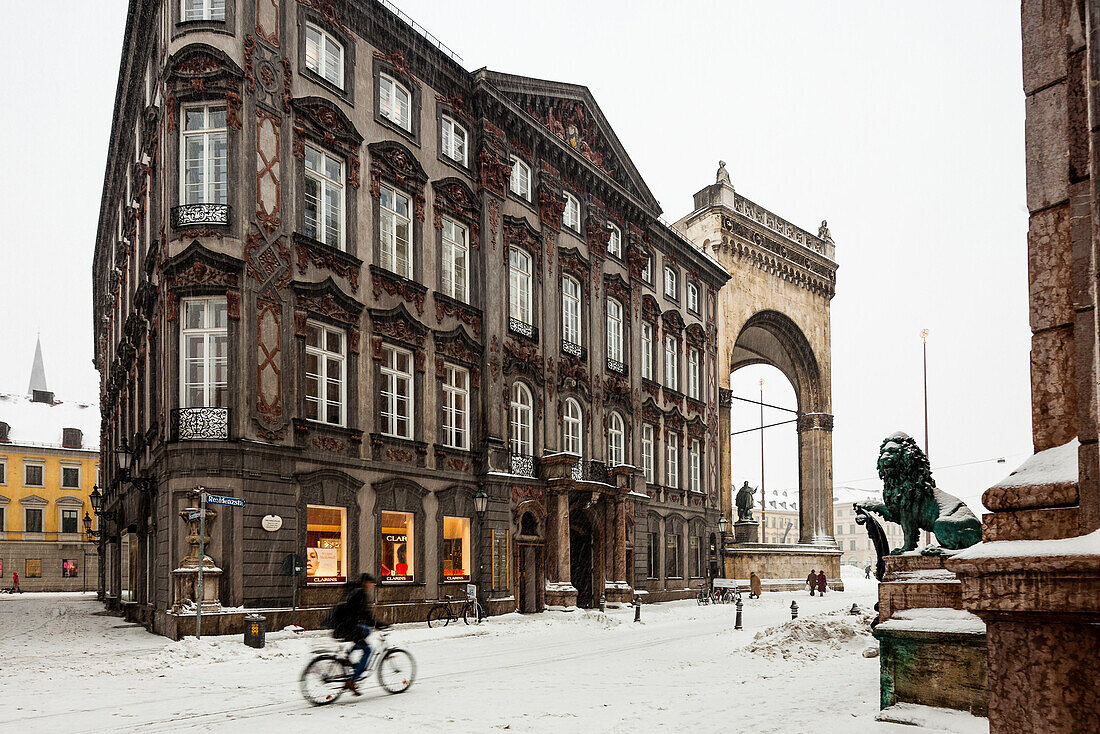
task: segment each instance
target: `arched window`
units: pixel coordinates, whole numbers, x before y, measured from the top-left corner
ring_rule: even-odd
[[[579,282],[570,276],[564,276],[562,280],[562,335],[563,341],[579,346],[581,345],[582,332],[581,321],[581,290]]]
[[[533,454],[533,401],[530,391],[523,382],[515,382],[512,388],[511,397],[511,447],[512,453],[528,456]]]
[[[566,191],[564,194],[565,202],[565,208],[563,214],[563,225],[575,231],[580,231],[580,204],[576,197]]]
[[[607,356],[609,360],[618,363],[623,363],[623,308],[620,302],[612,298],[607,299]]]
[[[510,162],[512,166],[509,185],[511,192],[528,201],[531,201],[531,193],[530,182],[531,178],[529,165],[514,156],[510,156]]]
[[[689,284],[687,288],[687,306],[690,311],[697,314],[699,313],[698,294],[698,287],[694,284]]]
[[[625,430],[623,421],[617,412],[612,412],[609,417],[608,428],[608,463],[612,466],[617,466],[625,463]]]
[[[573,397],[565,400],[564,413],[564,442],[563,451],[583,456],[582,426],[583,414],[579,404]]]
[[[510,304],[509,317],[519,323],[510,326],[517,327],[528,336],[533,336],[533,331],[522,327],[533,325],[532,304],[532,257],[525,251],[514,247],[509,249],[509,294]]]

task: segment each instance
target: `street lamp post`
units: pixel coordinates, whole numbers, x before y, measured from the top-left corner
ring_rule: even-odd
[[[929,334],[929,329],[922,329],[920,334],[922,341],[923,373],[924,432],[924,451],[927,459],[929,456],[928,403],[927,368],[927,338]],[[930,543],[930,534],[926,529],[925,534],[925,541],[926,545]],[[931,464],[929,457],[929,467]]]
[[[721,515],[718,521],[718,527],[720,534],[720,545],[718,552],[721,577],[725,579],[726,575],[724,560],[724,551],[726,543],[726,535],[728,530],[729,522],[725,515]]]
[[[482,573],[485,565],[483,561],[484,556],[483,539],[483,527],[484,516],[486,512],[489,498],[488,494],[483,489],[479,488],[473,498],[475,512],[478,514],[478,560],[479,572],[477,578],[477,585],[480,596],[483,585]]]
[[[766,496],[764,472],[764,398],[763,391],[764,381],[761,377],[760,382],[760,447],[761,469],[761,535],[764,542],[767,542],[766,529]]]

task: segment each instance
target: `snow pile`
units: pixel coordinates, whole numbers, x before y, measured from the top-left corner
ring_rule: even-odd
[[[840,611],[827,614],[797,619],[758,632],[751,643],[743,648],[744,652],[787,660],[814,660],[858,654],[869,645],[876,644],[871,634],[870,624],[874,616],[869,614],[852,615]]]
[[[1079,442],[1076,437],[1066,444],[1039,452],[1029,458],[1007,477],[995,485],[994,488],[1014,488],[1037,485],[1077,483],[1078,479],[1078,456]]]
[[[1018,540],[986,542],[975,545],[956,554],[955,559],[968,560],[987,558],[1054,557],[1067,557],[1100,555],[1100,529],[1085,535],[1063,539],[1047,540]]]
[[[984,634],[986,630],[985,623],[977,616],[967,611],[948,608],[915,608],[894,613],[889,620],[879,625],[879,629]]]

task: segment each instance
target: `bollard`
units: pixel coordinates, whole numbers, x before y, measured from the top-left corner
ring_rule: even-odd
[[[860,615],[861,611],[856,603],[853,603],[851,610],[849,612],[850,615]]]
[[[641,622],[641,607],[640,600],[636,597],[634,600],[635,613],[634,622]]]
[[[736,602],[735,630],[742,630],[742,602],[739,597]]]
[[[601,593],[599,601],[599,610],[602,614],[606,611],[606,598],[605,593]]]
[[[791,619],[794,620],[798,618],[798,606],[796,601],[792,601],[791,608]]]
[[[262,616],[254,614],[250,614],[245,617],[244,643],[249,646],[255,648],[263,648],[265,645],[265,627],[266,619]]]

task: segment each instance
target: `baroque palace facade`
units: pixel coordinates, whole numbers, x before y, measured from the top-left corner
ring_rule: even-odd
[[[422,619],[430,603],[474,583],[490,612],[621,603],[644,591],[652,599],[680,597],[716,568],[719,489],[717,295],[729,276],[713,258],[658,219],[662,211],[586,87],[485,71],[467,72],[449,51],[376,0],[132,0],[126,29],[93,268],[96,360],[102,379],[102,456],[130,453],[131,469],[104,461],[102,588],[108,601],[166,635],[186,629],[170,576],[189,549],[180,513],[193,506],[196,487],[245,500],[244,508],[221,508],[211,525],[208,553],[222,570],[219,592],[225,606],[286,608],[293,582],[280,571],[288,553],[306,557],[298,604],[318,608],[331,603],[344,581],[370,571],[392,619]]]

